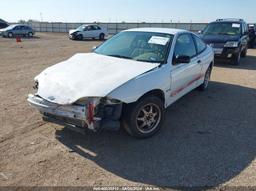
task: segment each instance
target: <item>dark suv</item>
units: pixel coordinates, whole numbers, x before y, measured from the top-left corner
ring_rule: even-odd
[[[0,29],[1,29],[5,28],[9,26],[8,24],[4,22],[0,22]]]
[[[248,29],[247,25],[245,21],[241,19],[219,19],[214,22],[208,24],[204,30],[200,32],[201,34],[201,38],[214,49],[216,59],[223,59],[231,61],[234,65],[239,65],[241,57],[245,57],[247,53],[247,47],[249,39],[248,33]]]
[[[250,48],[254,48],[254,47],[256,40],[256,25],[252,24],[247,26],[249,27],[249,44]]]

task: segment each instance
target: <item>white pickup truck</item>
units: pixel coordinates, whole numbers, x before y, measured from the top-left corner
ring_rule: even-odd
[[[126,129],[129,134],[138,138],[146,138],[151,136],[158,132],[163,124],[164,118],[164,109],[189,92],[196,88],[203,90],[207,89],[211,73],[214,63],[214,53],[211,47],[205,44],[199,37],[192,33],[184,30],[156,28],[143,28],[139,29],[133,29],[124,31],[116,35],[98,47],[91,53],[83,53],[77,54],[65,61],[48,68],[36,77],[34,87],[37,93],[28,95],[28,102],[42,113],[45,120],[71,125],[82,128],[88,128],[94,131],[101,129],[118,129],[122,126]]]
[[[76,29],[70,30],[69,33],[69,38],[73,40],[81,40],[90,38],[92,39],[96,39],[103,40],[107,37],[108,33],[106,29],[97,25],[82,25]]]

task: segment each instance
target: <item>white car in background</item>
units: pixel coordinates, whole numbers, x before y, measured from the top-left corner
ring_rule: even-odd
[[[76,29],[72,30],[69,31],[69,38],[73,40],[81,40],[90,38],[93,39],[97,39],[104,40],[107,36],[108,34],[106,29],[101,27],[97,25],[82,25]]]
[[[207,45],[196,35],[190,32],[184,30],[155,28],[143,28],[139,29],[133,29],[124,31],[116,35],[95,49],[93,53],[85,53],[77,54],[65,61],[48,68],[35,78],[35,85],[36,93],[29,95],[28,102],[39,110],[43,115],[45,120],[54,122],[67,124],[82,128],[88,128],[94,131],[101,129],[110,129],[117,130],[122,124],[130,135],[140,138],[150,137],[160,130],[164,120],[164,109],[189,92],[196,88],[203,90],[207,89],[211,73],[214,63],[214,53],[211,47]]]

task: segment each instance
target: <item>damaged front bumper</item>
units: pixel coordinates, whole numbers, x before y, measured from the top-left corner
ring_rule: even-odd
[[[122,103],[116,104],[110,104],[98,103],[92,111],[90,109],[90,105],[81,105],[77,104],[69,105],[60,105],[55,103],[49,102],[39,96],[30,94],[27,99],[30,105],[34,107],[43,115],[43,119],[48,122],[51,122],[63,125],[67,125],[75,127],[86,128],[95,131],[102,129],[116,130],[120,128],[120,124],[119,120],[121,115],[122,109]],[[92,119],[88,119],[89,116],[92,115]]]

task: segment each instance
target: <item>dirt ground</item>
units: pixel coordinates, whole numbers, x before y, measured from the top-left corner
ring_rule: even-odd
[[[93,46],[98,45],[101,41],[70,41],[67,36],[63,34],[39,33],[35,39],[23,39],[23,43],[17,44],[14,39],[6,39],[0,38],[0,130],[0,186],[113,186],[150,185],[174,188],[181,186],[207,186],[211,187],[222,186],[256,186],[256,50],[248,50],[248,57],[242,59],[241,65],[236,67],[223,63],[216,64],[208,92],[203,93],[196,90],[187,95],[169,108],[166,113],[166,119],[164,127],[158,135],[150,139],[142,140],[137,140],[130,137],[123,131],[113,132],[104,132],[96,134],[88,131],[85,136],[72,131],[64,127],[42,121],[39,113],[28,105],[26,98],[32,89],[34,77],[47,67],[64,60],[79,52],[89,52]]]

